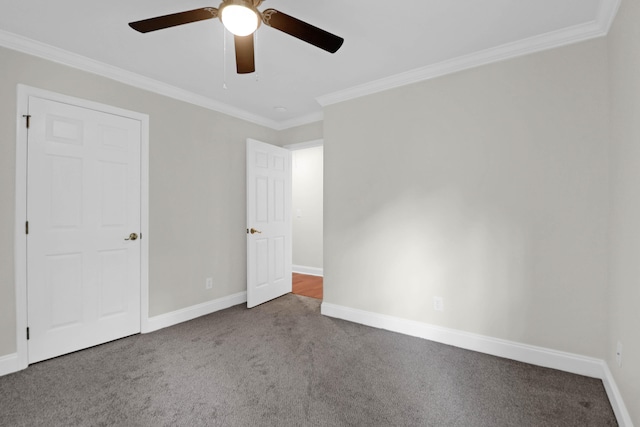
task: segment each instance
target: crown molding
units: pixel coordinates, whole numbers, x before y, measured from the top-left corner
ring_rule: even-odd
[[[211,99],[141,75],[55,47],[50,45],[9,32],[0,30],[0,46],[41,58],[117,81],[132,86],[221,113],[259,125],[276,130],[286,129],[282,123],[262,117]]]
[[[473,68],[484,65],[559,47],[607,35],[622,0],[601,0],[596,20],[586,23],[558,30],[455,58],[387,77],[321,96],[316,99],[320,105],[325,106],[403,86]]]
[[[321,106],[325,106],[434,78],[483,65],[558,47],[606,35],[617,13],[621,0],[601,0],[596,20],[583,24],[552,32],[430,65],[321,96],[315,99]],[[0,46],[21,52],[104,77],[135,87],[185,102],[279,131],[323,120],[323,113],[319,112],[283,121],[275,121],[174,86],[34,40],[12,33],[0,30]]]

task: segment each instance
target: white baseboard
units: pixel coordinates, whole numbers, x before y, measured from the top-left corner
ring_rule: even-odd
[[[633,427],[630,416],[613,378],[606,362],[600,359],[519,343],[442,327],[395,317],[332,304],[324,302],[321,305],[321,313],[326,316],[337,318],[361,324],[425,339],[470,350],[531,364],[595,378],[602,380],[619,423],[620,427]]]
[[[311,267],[296,265],[292,265],[292,271],[295,273],[318,276],[323,276],[323,268]]]
[[[13,353],[0,357],[0,376],[1,376],[16,372],[20,370],[18,361],[18,357],[17,353]]]
[[[148,319],[147,326],[141,333],[151,332],[187,321],[246,302],[247,300],[247,292],[241,292],[232,295],[203,303],[161,315],[152,317]]]
[[[148,333],[187,321],[246,302],[247,298],[246,292],[241,292],[235,294],[172,312],[149,318],[144,329],[140,332]],[[0,356],[0,376],[12,373],[21,370],[17,353],[13,353],[5,356]]]
[[[620,427],[633,427],[633,423],[613,376],[607,364],[603,362],[604,376],[602,380],[606,391],[617,419]]]

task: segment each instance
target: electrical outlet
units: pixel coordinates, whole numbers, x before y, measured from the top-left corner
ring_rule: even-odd
[[[444,311],[444,304],[443,299],[444,298],[435,296],[433,299],[433,306],[434,310],[439,311]]]
[[[622,343],[620,342],[617,343],[616,354],[616,361],[619,367],[623,366],[622,365]]]
[[[205,287],[207,289],[212,289],[213,285],[213,278],[209,277],[210,278],[206,278],[206,282]]]

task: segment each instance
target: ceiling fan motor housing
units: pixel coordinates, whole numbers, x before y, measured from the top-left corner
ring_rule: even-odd
[[[233,33],[236,34],[236,32],[232,30],[231,25],[234,25],[228,22],[225,22],[224,13],[224,9],[230,6],[236,6],[250,10],[255,16],[256,20],[256,24],[255,29],[248,34],[251,34],[257,30],[260,26],[262,22],[262,17],[260,13],[257,8],[262,1],[263,0],[224,0],[220,5],[218,9],[218,17],[225,27],[226,28]],[[244,35],[249,35],[247,34],[241,34]]]

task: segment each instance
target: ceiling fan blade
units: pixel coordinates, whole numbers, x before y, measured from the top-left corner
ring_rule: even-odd
[[[255,72],[254,47],[254,36],[252,34],[247,36],[234,36],[235,46],[236,62],[237,74],[245,74]]]
[[[184,24],[210,19],[217,17],[218,9],[209,7],[161,16],[134,22],[129,23],[129,26],[135,30],[144,33],[154,31]]]
[[[326,31],[293,17],[273,9],[266,9],[262,14],[263,22],[267,25],[277,29],[331,53],[334,53],[343,45],[344,39]]]

